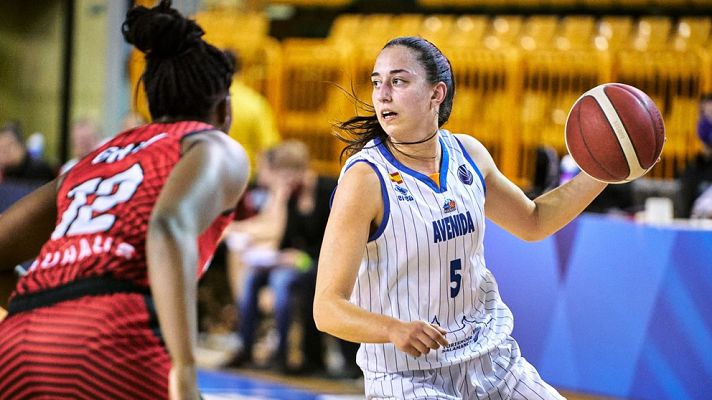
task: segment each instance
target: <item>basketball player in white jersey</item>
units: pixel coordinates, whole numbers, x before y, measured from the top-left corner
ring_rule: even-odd
[[[501,299],[493,276],[486,267],[483,246],[485,216],[523,240],[540,240],[560,229],[577,216],[606,186],[584,174],[532,201],[498,170],[490,154],[480,142],[468,135],[453,134],[441,129],[451,112],[455,86],[450,63],[435,46],[424,38],[396,38],[384,46],[376,61],[372,75],[372,115],[355,117],[339,125],[342,130],[353,135],[346,150],[351,155],[343,169],[320,254],[314,311],[315,320],[320,330],[347,340],[362,343],[356,359],[364,373],[366,394],[368,399],[562,399],[558,392],[542,380],[535,369],[522,357],[516,341],[512,338],[513,316]]]

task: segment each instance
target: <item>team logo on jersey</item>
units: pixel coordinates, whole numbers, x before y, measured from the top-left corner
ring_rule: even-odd
[[[443,211],[446,213],[452,212],[456,210],[457,208],[455,201],[451,199],[446,199],[444,204],[443,205]]]
[[[465,164],[463,164],[458,167],[458,172],[457,170],[459,180],[467,185],[471,185],[473,183],[474,179],[472,172],[467,168]]]
[[[407,188],[398,185],[394,185],[394,190],[398,193],[397,197],[399,201],[412,201],[415,199],[414,198],[411,194]]]
[[[403,182],[402,178],[398,171],[391,173],[389,175],[390,180],[395,183],[398,184],[402,184]]]

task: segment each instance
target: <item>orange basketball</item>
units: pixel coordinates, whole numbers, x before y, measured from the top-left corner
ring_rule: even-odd
[[[661,113],[647,94],[632,86],[619,83],[607,83],[598,86],[584,93],[574,104],[568,115],[565,130],[565,138],[568,151],[582,170],[593,178],[610,183],[624,183],[635,179],[645,174],[656,162],[660,156],[665,139],[665,130]]]

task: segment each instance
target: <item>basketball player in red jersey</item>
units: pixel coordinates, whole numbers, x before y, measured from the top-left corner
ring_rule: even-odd
[[[84,158],[70,172],[26,197],[0,217],[0,272],[40,253],[25,275],[20,278],[9,300],[8,315],[0,325],[0,399],[51,398],[116,399],[198,399],[193,351],[196,335],[196,286],[247,182],[248,166],[244,150],[225,134],[230,126],[229,88],[234,67],[224,53],[202,40],[202,28],[173,9],[168,0],[153,8],[136,7],[129,11],[122,28],[125,39],[146,54],[147,65],[143,78],[154,122],[122,133]]]

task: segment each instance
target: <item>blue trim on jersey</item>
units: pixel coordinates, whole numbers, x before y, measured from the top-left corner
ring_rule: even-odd
[[[382,175],[375,164],[370,161],[362,159],[357,159],[344,168],[344,173],[354,165],[359,162],[363,162],[369,165],[374,171],[379,179],[381,190],[382,198],[384,205],[384,214],[381,223],[376,231],[368,239],[369,242],[373,241],[380,237],[384,231],[390,217],[390,203],[386,185]],[[333,192],[332,194],[332,202],[333,200]]]
[[[486,186],[485,181],[479,169],[466,150],[461,142],[457,137],[453,135],[460,147],[464,155],[467,160],[471,165],[480,179],[483,189],[485,196],[487,190]]]
[[[390,152],[386,146],[382,142],[380,138],[375,138],[375,145],[384,157],[399,170],[404,172],[419,180],[428,186],[437,193],[442,193],[447,191],[447,179],[449,163],[449,151],[440,134],[438,138],[440,143],[442,152],[440,170],[440,187],[428,176],[417,171],[413,170],[399,162]]]

